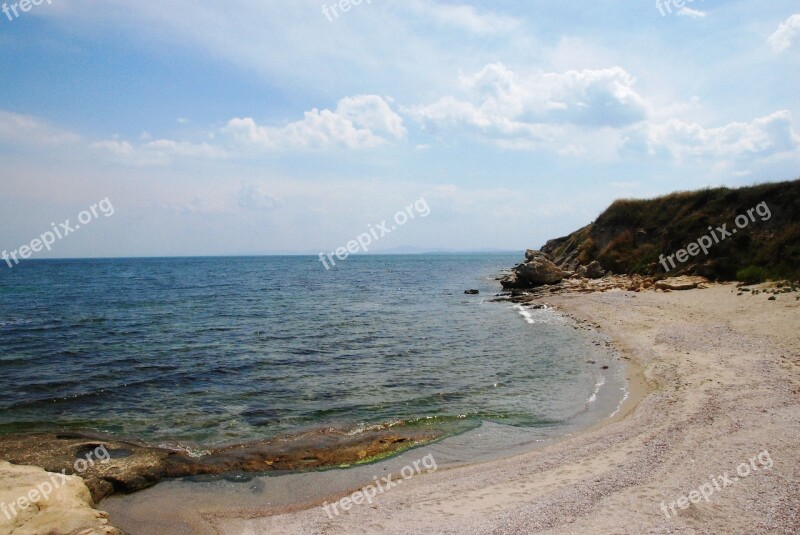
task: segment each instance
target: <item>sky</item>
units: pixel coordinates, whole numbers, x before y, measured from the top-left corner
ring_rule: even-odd
[[[36,0],[38,5],[5,1],[0,27],[0,249],[14,251],[51,231],[65,229],[57,242],[30,255],[34,258],[146,256],[244,255],[331,252],[389,220],[391,233],[373,236],[370,253],[402,247],[456,250],[525,250],[591,223],[615,198],[647,197],[710,186],[737,186],[800,178],[800,8],[795,0],[595,1],[507,0],[452,2],[441,0],[272,1]],[[416,216],[397,226],[396,212]],[[426,205],[426,215],[406,208]]]

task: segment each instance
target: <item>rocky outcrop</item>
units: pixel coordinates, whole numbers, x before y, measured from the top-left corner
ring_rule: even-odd
[[[564,280],[557,284],[532,288],[525,290],[515,290],[508,294],[501,294],[496,301],[510,301],[530,305],[541,304],[541,300],[553,295],[565,294],[607,292],[612,291],[642,292],[646,291],[669,292],[676,290],[703,289],[708,288],[709,280],[699,276],[683,277],[658,281],[651,277],[636,275],[607,275],[601,279],[578,278],[574,277]]]
[[[442,434],[432,430],[389,427],[352,435],[346,430],[322,430],[292,437],[221,447],[208,450],[199,455],[182,450],[151,446],[141,443],[120,440],[101,435],[41,433],[0,437],[0,458],[18,465],[40,466],[51,472],[75,474],[76,460],[83,458],[86,453],[101,447],[107,451],[108,459],[88,465],[80,474],[96,502],[115,492],[132,492],[152,486],[165,478],[245,472],[263,472],[277,470],[302,470],[356,464],[437,440]]]
[[[707,287],[708,280],[700,276],[680,276],[658,281],[655,285],[656,289],[663,290],[678,291],[691,290],[691,289]]]
[[[93,509],[94,503],[89,490],[80,477],[49,473],[38,467],[13,465],[4,461],[0,461],[0,533],[19,535],[69,535],[78,533],[89,535],[121,535],[120,531],[109,525],[107,513]]]
[[[528,250],[525,255],[526,261],[513,269],[512,273],[499,280],[505,289],[521,289],[530,288],[557,283],[564,279],[567,275],[563,270],[556,265],[548,255],[539,251],[532,250]]]

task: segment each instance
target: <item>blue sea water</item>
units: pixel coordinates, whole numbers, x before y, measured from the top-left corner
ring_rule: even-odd
[[[491,301],[500,288],[496,275],[519,261],[521,254],[475,255],[355,256],[327,272],[315,257],[281,257],[81,260],[30,261],[0,272],[0,433],[64,430],[96,431],[158,443],[210,447],[327,428],[364,432],[385,424],[433,426],[453,434],[490,422],[526,427],[568,425],[576,416],[585,413],[603,379],[597,367],[586,363],[598,348],[559,314],[549,310],[523,311],[507,303]],[[479,296],[464,295],[467,288],[479,289]]]

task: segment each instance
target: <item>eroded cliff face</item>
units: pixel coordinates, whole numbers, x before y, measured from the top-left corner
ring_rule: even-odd
[[[545,257],[569,276],[596,278],[600,272],[658,277],[685,275],[699,275],[714,280],[743,280],[740,272],[758,270],[766,277],[777,279],[800,279],[800,180],[733,189],[719,188],[677,193],[649,200],[617,200],[592,223],[564,237],[548,241],[541,250]],[[671,266],[664,263],[664,257],[689,250],[688,259]],[[554,271],[548,264],[540,268],[544,274]],[[524,270],[520,270],[517,279],[526,280]],[[536,276],[527,278],[535,282]]]

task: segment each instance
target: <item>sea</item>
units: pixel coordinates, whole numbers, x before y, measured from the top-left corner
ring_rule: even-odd
[[[327,271],[317,257],[295,256],[25,261],[12,269],[0,269],[0,434],[52,431],[93,432],[191,451],[331,429],[363,434],[388,425],[421,426],[455,438],[480,428],[523,430],[550,436],[567,433],[614,413],[624,396],[624,373],[613,352],[599,339],[553,308],[528,309],[496,298],[502,292],[497,277],[522,259],[522,253],[507,254],[369,255],[351,257]],[[465,295],[467,289],[479,290],[479,295]]]

